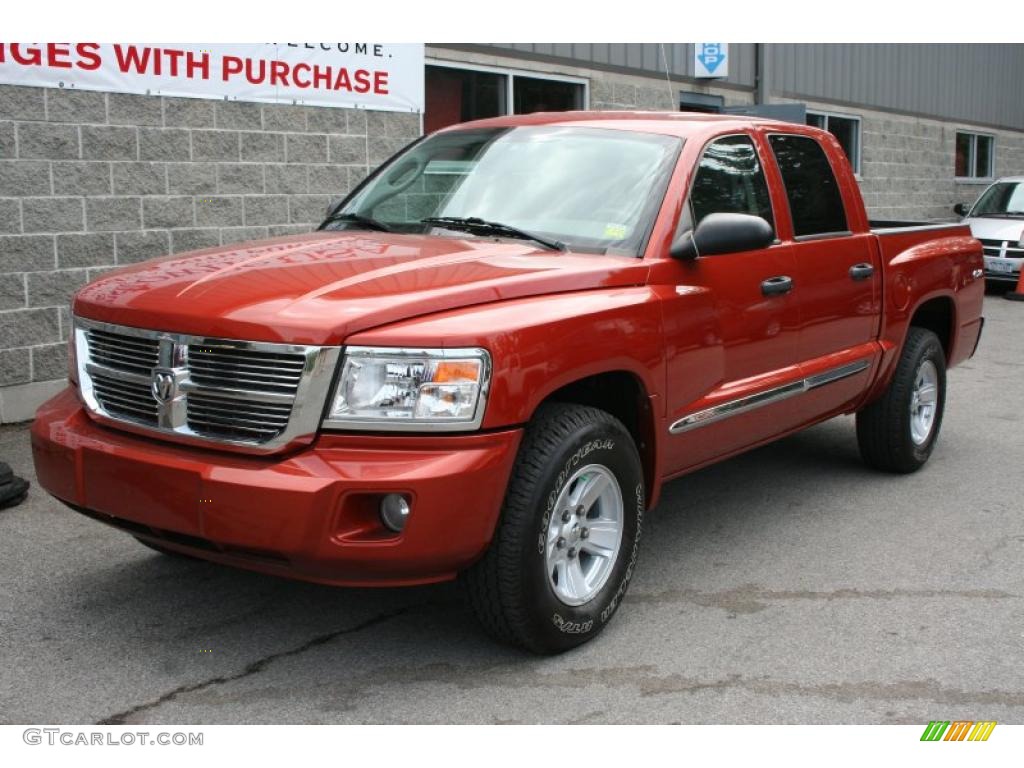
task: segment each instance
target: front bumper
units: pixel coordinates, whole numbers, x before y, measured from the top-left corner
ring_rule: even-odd
[[[1007,258],[1001,257],[990,256],[986,254],[984,257],[985,267],[985,277],[987,281],[1002,281],[1016,283],[1019,279],[1022,266],[1024,259],[1008,257]]]
[[[450,579],[481,556],[492,537],[521,435],[521,429],[462,436],[418,436],[322,435],[313,445],[286,455],[255,457],[170,444],[101,426],[89,417],[70,387],[40,407],[31,431],[34,462],[40,485],[68,505],[147,540],[209,560],[293,578],[350,586],[419,584]],[[412,509],[404,532],[395,535],[379,523],[376,506],[381,495],[398,492],[410,497]]]

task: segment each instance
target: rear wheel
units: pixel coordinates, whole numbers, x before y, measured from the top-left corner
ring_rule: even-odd
[[[946,375],[946,361],[941,343],[933,332],[919,327],[911,327],[893,378],[882,397],[857,414],[857,438],[862,457],[868,465],[881,470],[902,473],[915,472],[926,463],[932,452],[940,430],[944,410]]]
[[[558,403],[542,406],[527,428],[512,475],[494,540],[483,558],[462,577],[472,606],[485,629],[498,639],[541,653],[557,653],[579,645],[596,636],[612,617],[625,594],[635,566],[645,500],[641,466],[635,445],[625,427],[610,414],[592,407]]]

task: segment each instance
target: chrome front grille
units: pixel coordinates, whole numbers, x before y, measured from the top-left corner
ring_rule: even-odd
[[[290,417],[291,407],[289,403],[266,403],[228,399],[193,391],[189,396],[187,407],[187,420],[189,427],[199,433],[224,439],[256,440],[262,442],[274,438],[286,429]]]
[[[341,350],[337,347],[318,347],[188,336],[117,326],[76,318],[75,338],[80,390],[88,408],[96,417],[134,431],[151,433],[181,442],[224,445],[252,452],[269,452],[298,441],[311,439],[318,429],[328,389]]]
[[[215,388],[229,388],[240,387],[262,392],[277,392],[294,393],[300,382],[305,364],[305,356],[290,354],[256,353],[243,350],[227,350],[223,348],[189,345],[188,358],[193,381],[199,384]]]
[[[148,376],[158,364],[159,344],[158,340],[124,335],[90,328],[87,332],[91,358],[98,364],[114,369]]]
[[[1024,248],[1018,247],[1017,241],[1013,241],[986,239],[979,239],[983,246],[983,250],[985,255],[993,257],[1012,258],[1024,258]]]
[[[113,416],[143,423],[153,427],[158,426],[158,404],[152,394],[150,386],[143,385],[132,381],[127,381],[97,372],[92,376],[93,393],[103,409]]]

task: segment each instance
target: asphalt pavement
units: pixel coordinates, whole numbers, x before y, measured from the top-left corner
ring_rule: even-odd
[[[638,571],[621,611],[599,639],[562,657],[540,658],[494,644],[480,631],[454,585],[388,590],[340,589],[304,584],[156,554],[119,532],[73,513],[34,485],[25,504],[0,513],[0,723],[919,723],[961,719],[1024,723],[1024,305],[989,295],[985,335],[976,358],[950,373],[945,424],[930,463],[918,474],[900,477],[870,472],[859,460],[851,417],[840,418],[669,484],[658,507],[647,518]],[[0,458],[34,481],[26,425],[0,427]]]

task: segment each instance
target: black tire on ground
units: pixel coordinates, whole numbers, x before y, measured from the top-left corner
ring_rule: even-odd
[[[167,548],[155,543],[139,537],[133,537],[141,544],[146,547],[165,556],[189,560],[197,560],[198,558]]]
[[[862,458],[866,464],[876,469],[898,473],[911,473],[921,468],[931,455],[940,430],[943,416],[946,388],[946,360],[943,348],[937,336],[929,330],[912,326],[909,331],[893,378],[883,395],[877,400],[857,413],[856,420],[858,444]],[[911,410],[916,382],[923,366],[929,362],[934,366],[937,377],[936,409],[930,431],[921,442],[913,440]]]
[[[493,541],[482,559],[462,577],[470,604],[487,632],[499,640],[542,654],[558,653],[585,643],[601,632],[615,612],[627,590],[635,565],[645,505],[645,492],[641,464],[635,444],[623,423],[603,410],[574,404],[552,403],[541,406],[528,426],[516,460]],[[586,603],[571,606],[558,597],[550,580],[546,555],[548,528],[560,494],[573,479],[574,473],[593,464],[607,470],[617,483],[622,502],[621,540],[604,584]]]

